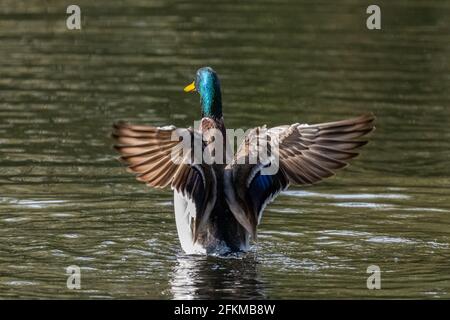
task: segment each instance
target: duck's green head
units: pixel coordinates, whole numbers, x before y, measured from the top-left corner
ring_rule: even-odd
[[[220,82],[218,77],[216,73],[212,68],[208,67],[203,67],[197,71],[195,80],[189,85],[184,88],[185,92],[197,91],[200,96],[200,102],[202,110],[202,117],[208,117],[216,119],[220,119],[222,116],[222,106],[221,95]]]

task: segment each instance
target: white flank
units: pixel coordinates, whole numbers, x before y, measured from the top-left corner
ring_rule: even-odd
[[[174,191],[174,204],[176,224],[179,238],[181,246],[184,252],[188,254],[206,254],[206,249],[197,243],[193,244],[193,236],[191,226],[191,222],[196,216],[196,211],[194,202],[175,190]]]

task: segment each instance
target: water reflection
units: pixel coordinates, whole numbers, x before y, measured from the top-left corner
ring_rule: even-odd
[[[254,253],[249,253],[241,257],[213,257],[178,255],[176,265],[173,270],[170,282],[173,299],[266,299],[266,285],[261,279],[258,266],[258,261]]]

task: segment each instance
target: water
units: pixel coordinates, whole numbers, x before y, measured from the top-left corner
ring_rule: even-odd
[[[347,298],[450,298],[450,281],[450,107],[449,25],[450,3],[443,1],[377,1],[382,9],[382,31],[369,31],[365,28],[366,4],[355,1],[282,1],[234,2],[209,6],[210,1],[77,1],[83,16],[82,31],[68,31],[65,26],[65,4],[57,1],[2,1],[0,17],[0,257],[0,298]],[[313,187],[289,189],[266,209],[256,249],[242,258],[190,257],[181,253],[173,217],[171,191],[148,189],[128,175],[115,159],[109,136],[112,121],[120,119],[143,124],[189,126],[199,117],[198,97],[181,91],[192,79],[196,68],[206,65],[214,67],[222,79],[225,118],[228,128],[339,120],[372,110],[378,117],[377,130],[359,158],[335,177]],[[81,290],[67,290],[65,269],[72,264],[82,267]],[[381,290],[366,289],[367,267],[375,263],[382,270]]]

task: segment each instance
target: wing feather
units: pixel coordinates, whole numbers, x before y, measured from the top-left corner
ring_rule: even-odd
[[[193,140],[199,137],[197,132],[192,129],[178,129],[172,126],[168,127],[157,127],[127,124],[123,122],[119,122],[113,125],[112,137],[116,140],[114,147],[121,155],[119,160],[127,165],[127,171],[136,175],[136,179],[151,187],[160,188],[170,186],[185,197],[195,205],[195,215],[189,221],[192,232],[192,238],[195,242],[209,217],[216,200],[216,180],[214,171],[210,165],[195,165],[193,160]],[[191,149],[183,150],[183,146],[179,141],[185,137],[191,137]],[[182,156],[179,162],[173,159],[174,155]]]
[[[366,114],[359,117],[345,120],[311,125],[299,124],[285,125],[264,130],[264,127],[252,129],[237,151],[234,162],[225,169],[230,172],[225,176],[229,180],[225,189],[226,199],[238,221],[254,236],[256,228],[255,221],[260,221],[265,205],[274,199],[279,192],[287,188],[289,184],[302,185],[312,184],[334,175],[336,170],[346,167],[349,161],[358,155],[357,149],[365,145],[368,141],[359,139],[374,130],[374,124],[375,118],[373,114]],[[272,149],[271,156],[279,154],[279,171],[268,178],[260,174],[260,170],[264,167],[261,162],[253,165],[243,163],[237,159],[250,159],[251,152],[257,152],[259,146],[257,142],[262,136],[266,140],[278,142],[278,152]]]

